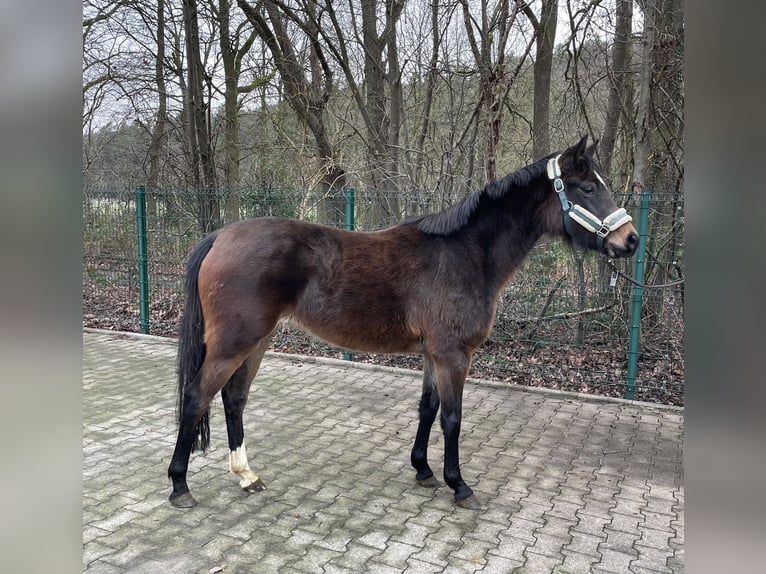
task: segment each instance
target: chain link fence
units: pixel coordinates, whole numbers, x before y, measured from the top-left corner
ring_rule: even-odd
[[[544,240],[535,247],[500,299],[493,333],[475,355],[470,376],[532,386],[623,397],[628,389],[628,344],[631,327],[631,301],[635,286],[614,275],[599,255],[574,253],[560,241]],[[355,230],[372,230],[390,225],[406,216],[442,210],[462,198],[425,192],[395,193],[361,192],[326,198],[305,190],[279,189],[242,190],[232,193],[166,189],[146,191],[146,226],[149,333],[174,336],[183,304],[183,280],[187,255],[204,233],[232,219],[270,215],[333,223],[344,228],[344,197],[355,197],[352,212]],[[83,195],[84,254],[83,269],[83,326],[140,332],[140,299],[135,187],[85,189]],[[641,335],[635,379],[634,399],[682,405],[684,390],[684,339],[683,289],[683,285],[668,289],[643,289],[640,312]],[[683,195],[651,192],[649,204],[649,223],[644,281],[648,284],[666,283],[683,277]],[[344,352],[304,334],[288,324],[280,325],[271,344],[274,350],[341,358]],[[422,367],[421,357],[353,354],[353,360],[414,368]],[[615,194],[615,200],[637,219],[639,194]],[[635,260],[616,261],[621,271],[633,275]]]

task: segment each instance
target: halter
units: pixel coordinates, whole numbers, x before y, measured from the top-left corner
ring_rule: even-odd
[[[548,160],[547,167],[547,176],[552,180],[554,189],[558,195],[563,211],[565,229],[571,237],[570,218],[589,231],[596,234],[596,244],[598,251],[602,248],[604,238],[612,231],[631,221],[632,217],[628,214],[624,208],[619,208],[602,220],[582,206],[574,204],[567,198],[565,186],[561,176],[561,172],[558,162],[560,154]]]

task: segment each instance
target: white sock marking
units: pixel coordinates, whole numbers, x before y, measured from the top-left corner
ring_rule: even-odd
[[[247,456],[245,445],[243,444],[234,451],[230,451],[229,460],[230,471],[240,477],[240,486],[244,488],[258,481],[259,477],[253,472],[249,466]]]

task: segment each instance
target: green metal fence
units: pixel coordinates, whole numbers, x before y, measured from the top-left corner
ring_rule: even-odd
[[[493,333],[474,358],[471,376],[522,384],[683,405],[684,381],[684,355],[683,286],[659,290],[638,288],[613,275],[600,256],[575,254],[560,242],[544,240],[535,248],[500,299]],[[316,221],[330,217],[336,226],[359,230],[375,230],[409,215],[442,210],[461,198],[425,192],[390,193],[347,190],[335,199],[302,190],[273,189],[243,190],[233,193],[180,190],[152,190],[134,186],[122,188],[92,188],[83,191],[84,252],[83,277],[83,324],[93,327],[174,335],[183,303],[182,284],[187,254],[208,228],[225,223],[227,218],[275,215]],[[666,283],[683,276],[683,196],[646,191],[640,194],[617,194],[616,201],[632,214],[637,225],[643,224],[640,252],[633,259],[616,262],[621,271],[650,283]],[[345,352],[302,334],[287,324],[279,327],[271,346],[276,350],[350,358],[354,360],[420,368],[420,357],[389,357]]]

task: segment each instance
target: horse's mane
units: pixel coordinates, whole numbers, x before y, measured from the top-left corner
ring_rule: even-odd
[[[506,196],[511,190],[529,187],[534,179],[545,174],[546,163],[549,156],[520,169],[488,184],[481,190],[470,194],[458,203],[442,212],[420,216],[414,216],[405,220],[401,225],[415,225],[420,231],[433,235],[449,235],[465,227],[472,216],[486,200],[495,200]]]

